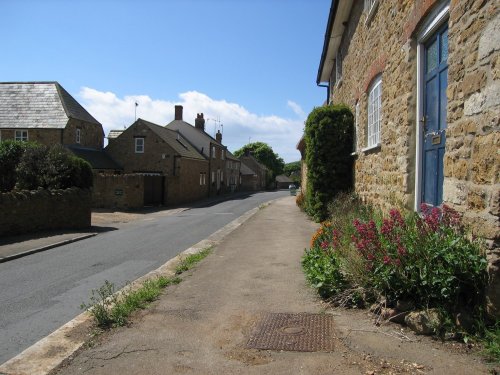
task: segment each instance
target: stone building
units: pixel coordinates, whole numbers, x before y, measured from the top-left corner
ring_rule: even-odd
[[[57,82],[1,82],[0,87],[0,140],[12,139],[26,141],[34,141],[49,146],[57,144],[68,145],[100,150],[103,148],[104,132],[101,124],[91,115]]]
[[[265,190],[266,186],[268,171],[267,167],[262,164],[253,156],[251,151],[246,152],[238,158],[241,162],[241,163],[247,166],[254,174],[256,181],[252,180],[255,187],[251,190]]]
[[[122,132],[114,131],[114,137],[108,138],[108,144],[105,150],[112,158],[122,165],[126,174],[139,174],[144,175],[144,204],[164,204],[169,205],[195,201],[206,197],[208,192],[208,180],[209,164],[206,158],[198,152],[192,144],[178,132],[144,120],[140,118]]]
[[[240,174],[241,188],[242,191],[257,191],[261,190],[260,182],[257,173],[250,169],[246,164],[242,163],[241,164]]]
[[[350,106],[355,116],[356,141],[353,146],[355,161],[355,190],[365,200],[385,208],[398,205],[419,211],[421,203],[436,205],[445,203],[460,211],[476,233],[487,239],[490,250],[489,256],[492,279],[490,298],[496,308],[500,307],[499,262],[494,249],[499,249],[500,183],[500,23],[499,2],[482,0],[376,0],[334,1],[331,6],[317,78],[317,85],[328,87],[327,103],[344,103]]]
[[[226,153],[226,164],[225,162],[226,168],[225,176],[226,184],[226,191],[234,192],[239,190],[241,182],[240,177],[241,164],[240,160],[227,150]]]
[[[175,105],[175,119],[164,127],[178,132],[195,146],[198,152],[205,156],[208,161],[208,184],[209,188],[208,193],[211,196],[222,194],[232,190],[225,183],[226,162],[228,150],[222,143],[222,134],[218,131],[215,139],[205,132],[205,121],[203,113],[198,114],[195,123],[194,127],[183,120],[183,107],[180,105]]]

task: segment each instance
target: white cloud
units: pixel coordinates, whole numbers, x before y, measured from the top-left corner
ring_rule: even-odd
[[[304,118],[305,117],[305,113],[301,107],[300,105],[293,101],[289,100],[287,102],[287,106],[297,115],[302,118]]]
[[[267,143],[287,162],[295,161],[300,159],[300,153],[294,148],[302,135],[304,113],[298,104],[288,100],[288,105],[301,119],[290,119],[272,115],[261,116],[250,112],[241,105],[223,100],[217,100],[197,91],[190,91],[179,94],[179,100],[175,101],[153,99],[146,95],[131,95],[120,98],[111,92],[103,92],[87,87],[83,87],[80,92],[81,104],[103,125],[106,136],[111,129],[123,129],[134,122],[134,113],[137,109],[137,118],[141,118],[160,125],[165,125],[174,119],[174,105],[182,105],[184,109],[183,119],[187,122],[193,124],[197,113],[204,113],[207,133],[213,135],[216,124],[215,119],[219,119],[223,126],[223,142],[231,152],[250,142],[262,141]],[[136,108],[135,101],[139,104]]]

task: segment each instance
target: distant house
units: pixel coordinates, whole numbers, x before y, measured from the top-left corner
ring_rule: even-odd
[[[257,173],[250,169],[245,163],[241,163],[240,171],[241,191],[257,191],[261,190],[260,182]]]
[[[102,125],[89,113],[57,82],[2,82],[0,86],[0,140],[6,140],[33,141],[49,147],[58,144],[65,146],[77,156],[88,161],[95,172],[121,172],[121,167],[107,155],[103,151],[104,133]]]
[[[104,132],[101,124],[91,115],[57,82],[1,82],[0,87],[0,140],[10,139],[24,141],[34,141],[49,146],[57,144],[70,145],[100,150],[103,148]]]
[[[257,180],[257,189],[253,190],[264,190],[266,187],[266,180],[268,172],[267,167],[262,164],[254,157],[250,151],[248,151],[243,155],[239,157],[240,162],[245,165],[252,171],[253,171],[256,176]]]
[[[209,164],[206,158],[197,151],[195,146],[178,132],[147,121],[142,119],[138,119],[124,131],[112,131],[113,135],[108,138],[108,145],[105,150],[114,159],[122,165],[126,174],[140,174],[145,176],[144,183],[144,204],[165,204],[170,205],[194,201],[206,197],[208,192],[208,182]]]
[[[277,189],[288,189],[291,184],[294,184],[294,181],[289,177],[285,175],[277,175],[275,179]]]
[[[240,178],[241,164],[240,160],[227,150],[226,155],[226,164],[225,162],[226,168],[225,176],[226,184],[226,190],[233,192],[239,190],[241,183]]]
[[[227,149],[222,143],[222,134],[218,131],[215,139],[205,132],[205,121],[203,113],[198,114],[195,120],[195,127],[183,120],[183,107],[179,105],[175,105],[175,119],[164,127],[168,129],[176,131],[191,142],[196,148],[198,152],[205,156],[208,161],[208,193],[211,197],[229,191],[235,191],[238,187],[238,183],[237,179],[233,180],[236,184],[234,189],[227,185],[226,167],[226,161],[228,153]],[[236,167],[239,164],[231,164]]]

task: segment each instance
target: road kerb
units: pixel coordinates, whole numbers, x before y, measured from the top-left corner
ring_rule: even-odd
[[[75,332],[85,324],[90,325],[92,321],[92,317],[86,311],[73,319],[55,331],[31,346],[13,358],[0,365],[0,375],[45,375],[57,367],[66,359],[82,347],[86,340],[75,338]],[[208,247],[217,245],[224,238],[259,211],[259,206],[248,211],[211,235],[207,238],[188,248],[158,268],[135,280],[130,286],[133,288],[137,287],[148,279],[160,276],[171,276],[175,274],[175,269],[178,263],[187,255],[197,253]],[[268,201],[269,205],[276,200]]]

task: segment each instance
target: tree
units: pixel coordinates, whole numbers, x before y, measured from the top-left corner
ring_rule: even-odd
[[[285,164],[284,169],[284,174],[292,179],[295,183],[300,185],[301,181],[301,161],[296,161],[289,163]]]
[[[254,157],[262,164],[266,166],[272,173],[272,181],[278,175],[282,174],[285,164],[282,158],[277,155],[269,145],[263,142],[254,142],[246,145],[234,152],[235,156],[239,157],[243,155],[248,151],[252,152]]]

